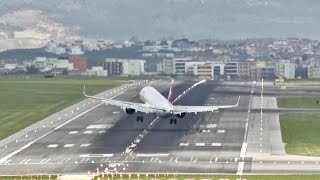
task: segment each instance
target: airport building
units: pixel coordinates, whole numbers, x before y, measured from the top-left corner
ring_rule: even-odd
[[[308,68],[308,78],[320,78],[320,68],[318,64],[314,65],[309,65]]]
[[[225,70],[226,76],[228,80],[231,79],[238,79],[238,68],[239,70],[238,65],[239,63],[235,61],[231,61],[233,62],[227,62],[225,68]]]
[[[68,59],[59,58],[52,58],[40,57],[36,57],[35,59],[30,62],[26,63],[26,66],[34,66],[42,72],[56,71],[57,73],[57,69],[68,70],[73,70],[74,68],[74,64],[69,62]]]
[[[108,71],[108,75],[113,75],[132,76],[137,76],[141,75],[145,73],[145,65],[146,61],[145,60],[135,59],[123,59],[107,58],[105,63],[104,64],[104,69]]]
[[[251,79],[251,75],[254,70],[256,67],[256,62],[252,61],[240,61],[238,64],[238,75],[239,79],[243,80],[247,80]]]
[[[277,61],[277,62],[275,66],[275,75],[279,78],[291,79],[295,79],[295,64],[290,62],[290,60],[281,60]]]
[[[69,63],[73,63],[74,67],[74,70],[81,72],[85,72],[87,68],[86,63],[86,57],[82,56],[70,56],[68,59]]]
[[[204,62],[202,62],[196,61],[191,58],[176,58],[172,59],[174,60],[174,73],[179,76],[182,76],[186,74],[186,65],[189,66],[195,64],[204,64]]]
[[[164,59],[163,62],[163,71],[164,73],[169,75],[170,74],[174,74],[175,72],[175,67],[174,69],[175,61],[174,59]]]
[[[220,79],[224,74],[224,70],[225,66],[223,63],[209,62],[195,62],[193,63],[187,63],[186,66],[186,75],[193,75],[197,76],[202,79],[212,79],[210,78]]]

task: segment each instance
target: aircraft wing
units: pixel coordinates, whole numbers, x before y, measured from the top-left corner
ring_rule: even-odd
[[[108,105],[108,104],[120,107],[120,108],[125,109],[123,108],[133,109],[137,112],[147,113],[151,113],[155,112],[156,108],[154,108],[147,104],[143,103],[138,103],[130,102],[115,100],[104,98],[93,96],[87,95],[85,92],[85,87],[83,92],[84,96],[88,98],[100,100]]]
[[[216,111],[220,109],[233,108],[238,106],[240,99],[240,95],[237,102],[238,103],[234,105],[230,105],[214,106],[186,106],[174,105],[174,114],[189,113],[207,112],[211,112]]]

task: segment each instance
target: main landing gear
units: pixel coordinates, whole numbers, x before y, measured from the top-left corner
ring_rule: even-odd
[[[170,124],[177,124],[177,119],[173,118],[170,119]]]
[[[138,121],[143,122],[143,116],[137,116],[136,121],[138,122],[140,122]]]

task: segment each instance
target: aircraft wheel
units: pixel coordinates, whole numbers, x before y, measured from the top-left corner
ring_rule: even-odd
[[[170,124],[173,124],[173,119],[170,119]]]
[[[177,124],[177,119],[172,120],[174,121],[174,124]]]
[[[140,116],[140,120],[142,123],[144,119],[143,116]]]

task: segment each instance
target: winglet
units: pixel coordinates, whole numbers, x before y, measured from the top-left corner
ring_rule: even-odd
[[[172,77],[172,79],[169,91],[168,97],[168,101],[171,103],[173,100],[173,88],[174,80]]]
[[[238,99],[236,106],[240,105],[239,104],[240,98],[242,96],[239,96]]]
[[[87,96],[85,92],[85,84],[83,87],[83,95],[87,97]]]

